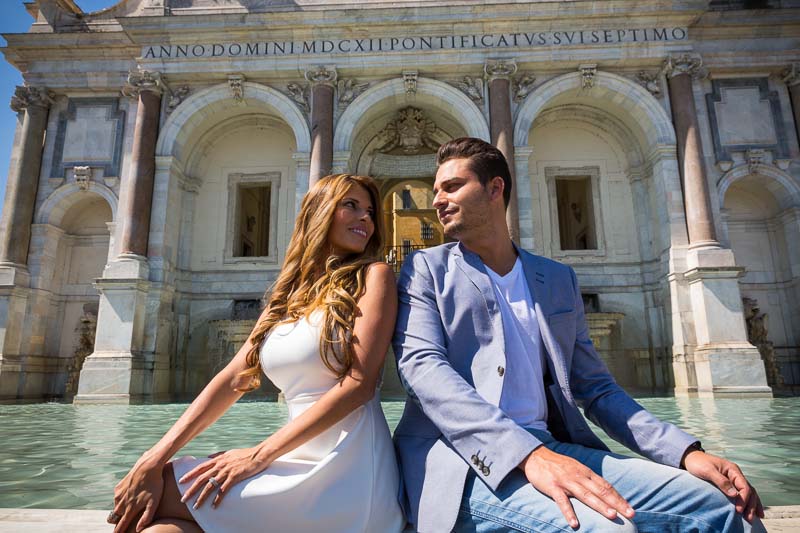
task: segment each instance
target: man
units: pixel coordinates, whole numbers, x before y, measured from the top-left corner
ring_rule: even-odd
[[[421,532],[474,531],[592,531],[748,531],[764,514],[758,496],[734,463],[704,452],[697,439],[649,414],[618,386],[591,346],[575,272],[570,267],[529,253],[515,246],[508,234],[504,213],[512,190],[507,162],[496,148],[478,139],[462,138],[445,143],[438,152],[434,204],[446,235],[458,241],[414,253],[404,264],[399,281],[400,307],[394,342],[400,377],[410,396],[395,435],[410,522]],[[653,462],[611,454],[590,429],[577,406],[609,435]]]

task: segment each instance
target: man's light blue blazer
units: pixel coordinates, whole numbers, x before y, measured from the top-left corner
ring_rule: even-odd
[[[480,258],[459,243],[450,243],[413,253],[404,264],[399,277],[399,314],[393,342],[400,378],[410,397],[394,435],[404,488],[404,506],[410,521],[422,532],[450,532],[456,521],[468,469],[474,469],[478,477],[493,490],[541,442],[506,416],[498,407],[503,385],[506,363],[503,325],[491,281]],[[587,417],[628,448],[654,461],[678,467],[685,450],[698,439],[652,416],[617,385],[591,344],[576,276],[570,267],[517,248],[534,303],[546,354],[547,370],[545,385],[548,404],[548,429],[557,439],[606,450],[578,410],[582,407]]]

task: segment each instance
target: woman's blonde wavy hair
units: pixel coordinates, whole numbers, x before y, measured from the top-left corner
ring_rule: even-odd
[[[320,308],[324,310],[322,334],[320,338],[320,353],[323,363],[341,379],[352,367],[354,356],[352,343],[354,322],[357,314],[357,301],[365,290],[365,273],[368,265],[380,259],[383,243],[383,214],[378,189],[373,179],[365,176],[339,174],[326,176],[313,185],[304,197],[281,271],[273,286],[265,292],[264,299],[267,303],[267,311],[255,326],[251,347],[246,357],[248,368],[237,375],[235,388],[240,392],[249,392],[258,388],[261,381],[260,346],[269,333],[278,323],[295,321]],[[352,186],[361,186],[369,193],[373,206],[373,220],[375,229],[363,253],[340,257],[332,255],[328,235],[335,211]],[[324,273],[320,274],[320,265],[324,265]]]

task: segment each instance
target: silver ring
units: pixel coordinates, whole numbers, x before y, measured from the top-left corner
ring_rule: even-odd
[[[110,524],[114,524],[118,523],[122,516],[116,513],[112,510],[107,517],[106,521]]]
[[[211,476],[208,480],[209,485],[210,483],[217,491],[220,487],[220,483],[216,478],[212,477]]]

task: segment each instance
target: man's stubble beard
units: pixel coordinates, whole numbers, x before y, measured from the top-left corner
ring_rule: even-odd
[[[462,241],[464,237],[480,232],[488,223],[488,216],[484,213],[480,211],[481,207],[477,207],[478,211],[467,221],[463,217],[459,220],[454,220],[448,225],[443,227],[443,232],[445,236],[451,239]],[[463,206],[460,213],[463,215]]]
[[[444,235],[450,239],[459,240],[459,236],[463,230],[463,223],[458,222],[454,222],[449,225],[444,227],[443,230]]]

